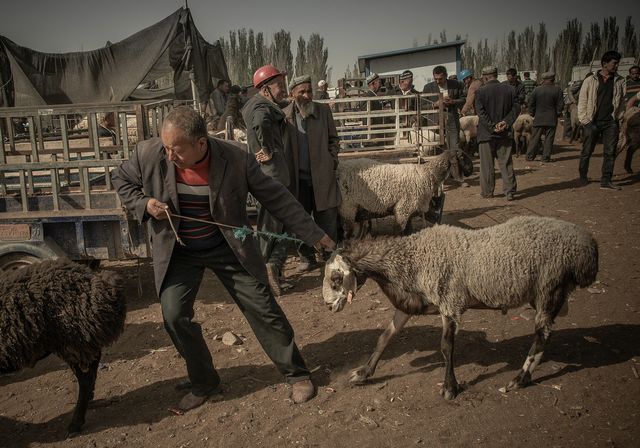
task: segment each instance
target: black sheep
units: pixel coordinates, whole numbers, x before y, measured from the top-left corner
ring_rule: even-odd
[[[0,373],[9,373],[34,364],[50,354],[56,354],[68,364],[76,376],[79,386],[78,398],[68,430],[68,436],[76,435],[84,424],[87,405],[93,397],[96,377],[102,349],[114,342],[124,329],[126,307],[120,278],[114,273],[105,271],[97,273],[84,266],[65,260],[52,260],[39,263],[17,270],[0,274]]]

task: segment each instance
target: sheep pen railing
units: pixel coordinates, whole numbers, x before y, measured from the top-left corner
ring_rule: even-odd
[[[419,93],[405,96],[380,96],[339,98],[327,100],[316,100],[321,103],[329,104],[333,111],[333,116],[341,143],[341,153],[387,150],[405,150],[416,151],[419,155],[427,156],[436,154],[436,147],[444,145],[445,112],[442,106],[435,107],[436,101],[440,100],[438,104],[442,105],[442,94],[423,94]],[[383,109],[377,109],[373,106],[375,102],[382,105]]]

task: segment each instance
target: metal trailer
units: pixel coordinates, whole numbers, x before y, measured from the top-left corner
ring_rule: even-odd
[[[173,105],[173,100],[152,102],[133,102],[9,108],[0,108],[0,192],[0,271],[16,269],[39,260],[64,256],[77,261],[110,260],[150,256],[150,246],[144,226],[139,224],[123,207],[111,183],[110,171],[128,158],[137,141],[158,135],[164,117]],[[114,127],[109,134],[100,127],[101,116],[112,113]],[[22,123],[23,136],[16,129],[15,123]],[[86,125],[77,126],[79,120],[86,121]]]

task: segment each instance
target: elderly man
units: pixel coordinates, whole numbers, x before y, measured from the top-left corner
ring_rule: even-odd
[[[234,144],[208,137],[204,120],[190,107],[177,107],[166,116],[162,128],[161,137],[141,142],[132,156],[112,173],[113,183],[125,206],[135,214],[140,221],[146,221],[153,244],[155,286],[160,299],[165,328],[179,353],[185,360],[190,383],[182,386],[190,389],[177,406],[184,411],[200,406],[213,394],[217,392],[220,381],[199,324],[194,321],[194,303],[205,269],[212,270],[244,314],[262,347],[292,387],[292,399],[299,404],[313,397],[315,390],[304,362],[294,341],[293,329],[267,287],[267,273],[254,238],[239,239],[234,236],[234,229],[250,225],[245,206],[247,194],[253,195],[293,232],[308,243],[330,249],[334,247],[332,240],[319,228],[285,187],[262,172],[253,156]]]
[[[535,88],[529,97],[529,113],[534,116],[533,127],[533,135],[528,148],[526,158],[530,161],[534,160],[540,143],[541,138],[544,134],[544,146],[542,160],[544,162],[551,162],[551,156],[558,118],[562,113],[564,103],[562,89],[555,84],[555,72],[546,72],[542,74],[543,84]]]
[[[288,125],[285,135],[285,154],[291,179],[290,189],[307,212],[312,215],[317,225],[336,242],[338,234],[338,214],[337,209],[341,199],[335,172],[338,165],[339,139],[331,111],[328,105],[314,102],[310,75],[306,75],[293,78],[289,85],[291,101],[284,111]],[[298,271],[303,272],[316,267],[313,248],[303,244],[299,249],[300,260]]]
[[[460,123],[459,120],[459,109],[465,104],[465,100],[463,92],[464,86],[459,81],[451,79],[447,79],[447,69],[443,66],[436,66],[432,72],[434,81],[423,86],[423,93],[438,93],[442,94],[442,99],[446,114],[445,135],[446,145],[448,149],[459,149],[459,144]],[[440,100],[433,102],[433,107],[438,108],[440,105]]]
[[[634,64],[629,70],[629,74],[626,81],[626,92],[625,101],[628,103],[636,94],[640,92],[640,66]]]
[[[408,98],[400,100],[400,110],[409,111],[416,111],[416,95],[420,93],[414,88],[413,81],[413,72],[410,70],[404,70],[399,77],[399,84],[393,88],[392,94],[395,95],[407,96]],[[406,127],[412,126],[416,119],[415,116],[405,116],[400,119],[403,120],[402,125]],[[411,134],[407,132],[404,135],[410,139]]]
[[[518,114],[519,110],[515,89],[506,84],[497,82],[497,67],[483,67],[482,73],[485,83],[476,93],[476,109],[479,119],[477,138],[479,144],[481,196],[485,198],[493,197],[495,181],[494,158],[498,159],[505,197],[509,201],[513,200],[517,187],[511,152],[513,138],[512,131],[512,126]]]
[[[600,137],[603,143],[603,160],[600,187],[606,190],[620,190],[620,187],[612,183],[613,172],[619,135],[619,120],[623,117],[625,109],[625,79],[616,72],[622,55],[615,51],[606,51],[601,58],[601,69],[585,78],[581,87],[578,102],[578,119],[583,126],[584,138],[579,167],[580,185],[588,185],[588,171],[590,158]]]
[[[272,177],[286,187],[290,184],[289,174],[284,156],[283,132],[285,125],[285,116],[279,105],[287,96],[284,78],[286,73],[269,64],[259,68],[254,74],[253,81],[257,93],[246,102],[241,111],[247,130],[247,141],[249,150],[254,154],[264,173]],[[276,241],[267,237],[261,237],[260,242],[261,252],[267,264],[267,272],[269,280],[269,285],[276,296],[280,296],[282,292],[280,277],[283,266],[287,256],[288,248],[286,241]],[[278,233],[282,231],[282,224],[263,207],[258,208],[257,229],[264,232]]]
[[[326,80],[323,79],[319,81],[318,82],[317,96],[316,94],[317,99],[324,100],[330,99],[330,97],[328,91],[328,84]]]

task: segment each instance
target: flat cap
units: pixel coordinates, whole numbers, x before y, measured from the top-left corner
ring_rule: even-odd
[[[379,78],[379,75],[377,73],[373,72],[368,76],[366,78],[366,83],[369,84],[373,82],[374,81]]]
[[[547,72],[542,73],[542,79],[551,79],[555,78],[555,72],[551,71],[547,71]]]
[[[301,84],[307,83],[311,84],[311,79],[310,75],[300,75],[302,76],[293,77],[290,82],[289,85],[289,90],[291,90],[297,86]]]
[[[399,78],[399,80],[404,80],[408,79],[413,78],[413,74],[411,70],[406,70],[402,72]]]
[[[482,75],[486,75],[497,74],[497,67],[493,66],[484,66],[482,70]]]

